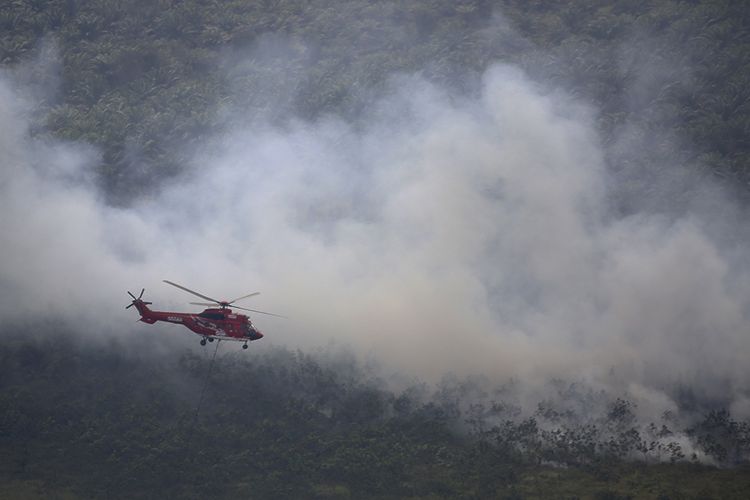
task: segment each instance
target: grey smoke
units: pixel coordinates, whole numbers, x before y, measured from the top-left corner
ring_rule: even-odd
[[[484,73],[481,92],[475,97],[457,96],[417,76],[394,76],[385,95],[369,108],[356,126],[333,115],[310,121],[291,118],[278,124],[246,123],[193,149],[199,152],[182,177],[165,183],[158,195],[128,208],[109,207],[88,178],[98,153],[90,146],[29,134],[29,115],[36,105],[8,75],[0,79],[0,229],[3,257],[0,266],[0,314],[7,324],[44,314],[98,335],[131,336],[142,341],[156,334],[192,339],[188,332],[168,325],[136,326],[124,292],[144,286],[155,307],[184,309],[191,298],[160,283],[168,278],[212,296],[233,297],[259,289],[252,307],[291,315],[290,323],[258,316],[254,320],[267,335],[263,342],[307,349],[337,341],[400,372],[435,381],[447,372],[523,381],[531,393],[554,376],[630,394],[645,412],[655,415],[676,407],[669,390],[679,383],[729,405],[739,418],[749,418],[750,285],[743,232],[733,222],[741,212],[712,187],[699,191],[707,199],[675,214],[640,211],[624,216],[611,212],[605,150],[595,127],[596,110],[560,91],[548,92],[515,67],[497,64]],[[659,182],[683,183],[679,168]]]

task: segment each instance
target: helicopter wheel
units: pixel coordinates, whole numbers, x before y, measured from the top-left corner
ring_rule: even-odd
[[[242,345],[243,350],[244,350],[248,348],[248,345],[246,343]]]
[[[214,342],[214,338],[213,337],[209,337],[208,340],[210,342]]]
[[[206,340],[204,337],[202,340],[201,338],[200,344],[203,346],[207,345],[206,344]]]

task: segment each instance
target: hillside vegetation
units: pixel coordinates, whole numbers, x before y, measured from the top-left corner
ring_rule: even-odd
[[[717,181],[738,197],[750,201],[750,10],[743,1],[685,0],[415,0],[308,0],[4,0],[0,9],[0,77],[15,82],[34,102],[32,134],[91,145],[100,153],[93,175],[108,205],[129,206],[158,193],[161,186],[184,173],[197,149],[244,121],[282,127],[292,120],[314,121],[333,114],[356,127],[396,74],[419,74],[457,97],[479,93],[484,72],[495,63],[519,67],[546,93],[570,96],[591,107],[604,153],[614,209],[628,214],[648,195],[665,204],[649,184],[673,170]],[[133,353],[119,343],[83,343],[79,334],[3,325],[0,349],[0,498],[439,498],[750,499],[750,422],[735,420],[720,401],[699,402],[687,387],[677,403],[692,418],[686,423],[667,413],[649,422],[636,421],[634,402],[557,379],[548,391],[562,401],[576,400],[586,412],[578,413],[541,399],[529,414],[513,398],[513,381],[502,386],[448,377],[434,388],[419,384],[396,390],[346,353],[314,355],[282,349],[221,355],[209,373],[210,352]]]
[[[447,379],[432,392],[419,385],[394,394],[344,352],[325,358],[277,349],[262,355],[237,351],[219,356],[208,380],[210,352],[201,357],[187,352],[167,360],[143,352],[137,356],[121,354],[116,345],[80,345],[72,337],[60,336],[48,340],[7,342],[0,351],[0,489],[3,498],[209,498],[697,498],[746,498],[750,492],[750,469],[735,462],[750,451],[750,423],[733,422],[726,413],[715,411],[688,431],[712,459],[734,467],[721,469],[700,465],[682,453],[678,444],[637,430],[627,401],[614,398],[605,414],[567,425],[559,408],[542,403],[534,416],[519,421],[517,408],[498,391],[486,407],[474,402],[482,389],[479,381]],[[646,457],[648,446],[661,448],[645,462],[632,461],[633,454]],[[674,432],[661,423],[653,430],[663,438]],[[560,391],[575,392],[575,385],[562,385]]]
[[[725,179],[745,193],[750,185],[750,11],[743,2],[679,0],[534,1],[438,0],[368,2],[364,0],[343,2],[285,0],[258,2],[241,1],[57,0],[11,0],[0,12],[0,62],[9,68],[51,44],[61,59],[59,89],[48,95],[39,114],[39,130],[66,139],[87,141],[102,148],[99,178],[113,202],[126,203],[178,172],[192,151],[189,145],[226,127],[233,111],[271,121],[294,115],[309,119],[330,112],[353,118],[393,72],[417,72],[456,91],[471,92],[483,70],[496,61],[515,64],[551,86],[561,86],[597,106],[603,141],[610,144],[635,127],[642,135],[660,138],[642,154],[630,147],[628,160],[611,150],[609,160],[614,171],[623,172],[621,182],[632,182],[630,171],[649,172],[663,168],[687,168]],[[35,74],[29,79],[37,84],[43,75]]]

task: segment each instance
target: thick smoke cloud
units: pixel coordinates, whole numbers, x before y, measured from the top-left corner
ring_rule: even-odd
[[[28,115],[35,106],[7,74],[0,81],[0,204],[3,257],[0,267],[0,314],[7,324],[43,314],[99,336],[136,335],[144,329],[195,340],[173,326],[136,326],[123,291],[144,286],[155,307],[184,309],[190,297],[159,283],[168,278],[212,296],[233,297],[258,289],[263,292],[250,306],[293,316],[288,323],[259,316],[253,319],[268,335],[256,348],[275,343],[306,349],[337,341],[400,372],[434,380],[447,373],[481,374],[500,381],[512,376],[534,388],[557,376],[629,394],[654,415],[674,407],[669,389],[680,384],[729,405],[742,417],[750,417],[748,351],[750,279],[742,250],[747,245],[735,226],[715,214],[738,213],[711,188],[711,202],[675,215],[636,213],[621,217],[610,210],[605,151],[594,127],[595,111],[560,92],[545,91],[514,67],[495,65],[485,73],[481,92],[476,97],[456,96],[416,76],[393,77],[387,92],[354,124],[331,115],[313,122],[291,119],[272,125],[252,121],[194,148],[199,153],[181,178],[165,184],[157,196],[126,209],[109,207],[88,177],[98,153],[90,146],[31,135]]]

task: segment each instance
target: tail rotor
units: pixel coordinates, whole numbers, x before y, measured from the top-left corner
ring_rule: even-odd
[[[128,309],[133,306],[140,302],[141,303],[145,305],[149,305],[153,303],[152,302],[142,301],[142,297],[145,291],[145,288],[142,288],[142,290],[137,298],[135,295],[134,295],[129,291],[127,291],[127,292],[133,300],[130,304],[125,307],[125,309]]]

